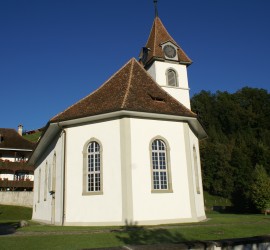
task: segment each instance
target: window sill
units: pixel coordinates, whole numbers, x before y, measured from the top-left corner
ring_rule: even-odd
[[[167,190],[151,190],[151,193],[173,193],[173,190],[171,189]]]
[[[82,195],[84,196],[99,195],[103,195],[103,191],[91,191],[93,192],[90,191],[88,192],[83,192]]]

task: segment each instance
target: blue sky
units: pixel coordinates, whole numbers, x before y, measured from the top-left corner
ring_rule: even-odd
[[[79,0],[0,0],[0,103],[1,109],[0,128],[17,128],[17,124],[23,124],[26,131],[42,127],[54,116],[90,93],[97,88],[128,61],[132,57],[138,58],[141,47],[145,45],[154,19],[154,6],[152,0],[105,0],[101,1]],[[158,0],[158,7],[159,16],[170,34],[194,62],[188,69],[189,83],[192,95],[203,90],[214,92],[218,90],[234,92],[245,86],[269,89],[270,69],[270,0],[191,0],[187,1],[175,0]]]

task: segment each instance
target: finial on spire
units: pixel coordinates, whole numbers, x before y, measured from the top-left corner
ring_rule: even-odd
[[[157,4],[158,0],[154,0],[153,3],[154,1],[155,13],[155,17],[158,17],[158,11]]]

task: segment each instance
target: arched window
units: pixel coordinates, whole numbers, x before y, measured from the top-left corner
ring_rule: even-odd
[[[83,175],[84,173],[83,188],[83,193],[84,195],[95,194],[102,194],[102,151],[100,143],[96,140],[89,140],[91,141],[87,143],[84,148],[84,168]]]
[[[47,160],[45,166],[44,181],[44,201],[48,200],[47,199],[47,192],[48,178],[48,163]]]
[[[38,176],[38,201],[37,201],[39,204],[40,200],[40,195],[41,189],[40,191],[41,187],[40,188],[41,184],[41,169],[39,169]]]
[[[154,139],[151,144],[151,161],[152,183],[152,192],[161,191],[171,191],[170,175],[169,166],[169,156],[168,149],[164,140],[158,139]]]
[[[56,190],[56,151],[53,156],[52,172],[52,177],[51,190],[49,190],[55,192]]]
[[[176,71],[172,69],[168,69],[166,73],[167,79],[167,85],[169,86],[178,87],[177,79],[177,75]]]
[[[195,146],[193,146],[193,152],[194,168],[195,174],[196,190],[199,195],[200,193],[199,177],[198,167],[198,165],[197,152]]]

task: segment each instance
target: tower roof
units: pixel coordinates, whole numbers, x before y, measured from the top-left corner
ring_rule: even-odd
[[[192,63],[191,59],[190,59],[182,49],[171,36],[166,29],[161,20],[157,15],[154,20],[150,34],[147,42],[145,46],[145,47],[150,49],[146,60],[144,65],[150,64],[153,60],[157,59],[158,60],[165,60],[165,58],[161,45],[167,42],[172,42],[179,49],[177,50],[178,56],[178,62],[182,64],[186,64],[188,65]]]
[[[196,114],[195,114],[171,96],[158,85],[138,62],[136,59],[133,58],[128,62],[98,89],[89,95],[79,101],[51,119],[51,122],[57,122],[70,120],[117,111],[123,110],[143,112],[165,114],[192,117],[196,117]]]

